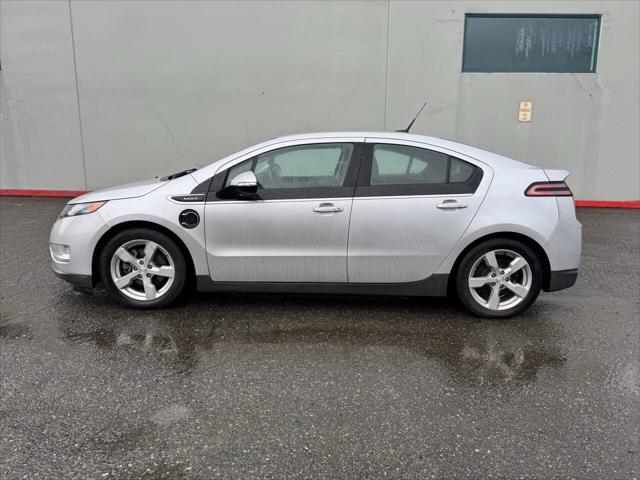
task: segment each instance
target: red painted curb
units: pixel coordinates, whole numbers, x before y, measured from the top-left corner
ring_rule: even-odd
[[[75,197],[79,196],[88,192],[89,191],[75,190],[46,190],[24,189],[0,189],[0,196],[27,196],[50,197]]]
[[[640,201],[605,201],[579,200],[575,200],[576,207],[606,208],[617,208],[640,209]]]
[[[75,197],[86,193],[89,191],[79,190],[51,190],[29,189],[0,189],[0,196],[27,196],[50,197]],[[575,200],[576,207],[607,208],[617,208],[640,209],[640,201],[608,201],[586,200]]]

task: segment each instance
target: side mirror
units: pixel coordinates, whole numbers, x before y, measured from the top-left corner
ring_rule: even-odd
[[[257,192],[258,182],[255,174],[251,171],[241,173],[232,179],[229,185],[235,187],[240,191],[248,193],[253,193]]]
[[[251,170],[240,174],[233,178],[227,187],[224,188],[220,193],[223,198],[256,199],[256,195],[258,187],[258,182],[255,175]]]

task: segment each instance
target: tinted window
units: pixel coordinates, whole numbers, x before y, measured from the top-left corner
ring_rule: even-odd
[[[442,153],[415,147],[379,144],[374,146],[370,179],[370,185],[389,185],[412,184],[445,183],[447,172],[447,155]]]
[[[330,187],[341,187],[344,182],[353,148],[353,144],[323,144],[321,145],[309,145],[289,147],[269,152],[258,156],[254,170],[260,186],[263,189]]]
[[[595,72],[600,24],[600,15],[508,15],[468,14],[466,17],[464,38],[463,71],[470,72]]]
[[[473,173],[476,167],[466,162],[456,158],[450,156],[450,166],[449,181],[453,183],[465,182],[469,180]]]
[[[483,170],[475,165],[440,152],[418,147],[394,144],[370,144],[365,145],[363,162],[359,169],[357,184],[354,196],[359,197],[426,195],[450,195],[474,193],[482,180]]]

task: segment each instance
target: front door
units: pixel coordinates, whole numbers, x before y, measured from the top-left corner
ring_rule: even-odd
[[[347,282],[347,243],[352,201],[363,143],[356,141],[317,141],[313,143],[293,145],[271,150],[235,164],[215,176],[223,175],[225,179],[211,184],[225,187],[238,174],[252,169],[258,180],[257,198],[252,200],[220,198],[210,194],[205,208],[206,246],[211,280],[222,282]]]
[[[487,177],[482,183],[483,169],[470,161],[465,161],[444,152],[427,149],[425,144],[400,142],[381,139],[367,139],[352,209],[348,253],[348,274],[350,283],[397,283],[421,281],[432,275],[449,254],[470,223],[479,207],[486,192]]]

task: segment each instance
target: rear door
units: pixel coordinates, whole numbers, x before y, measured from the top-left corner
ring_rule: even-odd
[[[483,169],[489,168],[474,160],[453,155],[445,150],[429,147],[422,143],[367,138],[353,203],[349,235],[348,270],[349,283],[395,283],[419,281],[429,277],[446,258],[471,222],[483,199],[490,177]]]
[[[292,144],[271,149],[239,162],[233,162],[215,176],[206,206],[206,246],[211,278],[217,282],[347,282],[347,243],[352,201],[364,139],[317,139],[304,143]],[[215,190],[222,190],[236,175],[249,170],[254,171],[259,185],[256,200],[220,198]]]

